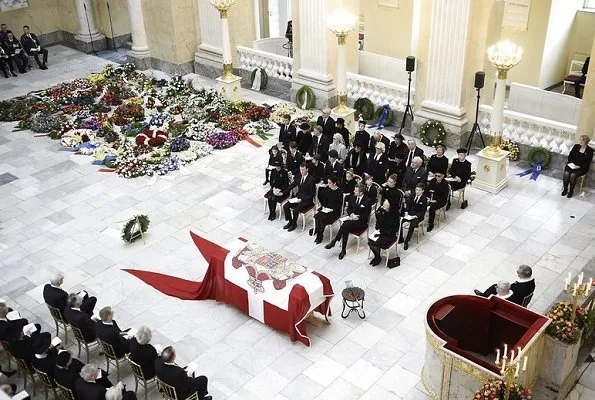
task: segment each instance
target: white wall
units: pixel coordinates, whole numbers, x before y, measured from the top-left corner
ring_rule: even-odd
[[[572,30],[577,10],[581,9],[583,4],[583,0],[552,0],[546,37],[545,41],[538,86],[543,89],[549,87],[562,81],[566,74],[568,65],[567,64],[568,56],[573,30]]]

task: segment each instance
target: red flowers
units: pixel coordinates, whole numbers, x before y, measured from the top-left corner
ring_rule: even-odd
[[[161,130],[145,130],[144,132],[136,136],[135,141],[137,145],[143,145],[158,146],[162,145],[166,142],[167,138],[167,133]]]

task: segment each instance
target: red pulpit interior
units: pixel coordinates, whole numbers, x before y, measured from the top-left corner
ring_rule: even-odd
[[[524,348],[546,322],[547,318],[503,299],[493,296],[488,299],[481,297],[469,295],[457,295],[440,299],[429,308],[427,315],[429,327],[435,334],[447,342],[444,347],[489,370],[499,374],[499,368],[493,361],[488,362],[477,355],[487,356],[495,352],[495,349],[500,348],[506,343],[510,350],[515,350],[519,347]]]

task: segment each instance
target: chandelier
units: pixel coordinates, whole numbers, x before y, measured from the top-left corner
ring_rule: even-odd
[[[211,4],[215,7],[220,11],[227,11],[231,6],[235,4],[235,0],[210,0]]]
[[[520,62],[524,51],[518,46],[510,41],[505,40],[499,42],[496,44],[489,47],[487,51],[488,53],[488,60],[500,71],[507,71],[509,70]]]

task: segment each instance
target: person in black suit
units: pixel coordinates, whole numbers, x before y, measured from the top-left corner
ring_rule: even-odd
[[[42,47],[40,43],[35,34],[29,32],[29,26],[25,25],[23,27],[23,34],[21,37],[21,42],[25,50],[28,54],[33,56],[38,65],[41,70],[47,70],[48,50]],[[42,61],[38,58],[40,53],[42,56]]]
[[[32,360],[34,355],[33,348],[34,343],[32,337],[25,335],[21,332],[17,337],[18,338],[9,343],[10,351],[13,357],[24,360],[24,361],[30,369],[32,365]],[[51,342],[51,335],[46,332],[39,334],[46,337],[50,337]]]
[[[0,41],[0,68],[5,78],[9,78],[9,72],[12,77],[17,77],[17,74],[15,73],[14,64],[10,56],[8,51],[3,42]]]
[[[382,131],[376,130],[372,136],[369,143],[368,149],[370,161],[377,153],[376,149],[377,149],[376,145],[381,142],[384,146],[384,153],[386,153],[390,146],[390,140],[383,135]]]
[[[586,135],[582,135],[579,140],[579,143],[573,146],[568,156],[567,164],[565,167],[563,177],[563,190],[561,194],[563,196],[567,195],[568,199],[573,196],[574,190],[578,177],[585,175],[589,168],[593,159],[593,149],[589,146],[590,138]],[[574,164],[572,167],[568,164]]]
[[[407,150],[407,152],[405,162],[405,166],[407,167],[411,166],[412,162],[415,157],[419,157],[422,161],[421,167],[422,166],[423,168],[424,164],[424,151],[416,146],[416,141],[412,139],[411,139],[407,141],[408,152]]]
[[[98,338],[104,342],[111,345],[117,358],[122,358],[128,352],[130,347],[129,340],[123,336],[124,332],[120,329],[117,323],[113,318],[114,314],[110,306],[100,309],[99,315],[101,320],[96,322],[95,327],[95,331]]]
[[[8,37],[8,29],[6,24],[0,24],[0,43],[5,42],[7,42],[6,41]]]
[[[64,311],[66,307],[68,297],[68,293],[61,288],[64,280],[64,274],[58,273],[51,278],[49,283],[44,286],[43,292],[43,296],[45,303],[52,307],[59,309],[64,318]],[[86,291],[81,306],[81,310],[91,316],[93,315],[95,305],[97,301],[96,297],[89,297]]]
[[[282,228],[292,232],[297,226],[297,219],[300,211],[304,210],[312,205],[316,190],[316,183],[314,177],[308,174],[308,169],[306,164],[302,164],[300,167],[300,174],[296,176],[293,182],[288,189],[288,193],[297,186],[297,193],[292,198],[296,199],[296,201],[292,203],[291,199],[285,203],[283,207],[285,218],[288,223]]]
[[[6,303],[0,301],[0,339],[9,343],[18,339],[20,334],[22,334],[22,330],[25,325],[29,324],[28,320],[24,318],[9,320],[7,318],[7,314],[12,311],[12,308],[8,307]],[[38,331],[41,329],[40,325],[37,325]]]
[[[76,381],[80,379],[80,373],[85,364],[76,358],[72,358],[72,354],[67,350],[61,350],[57,353],[54,374],[54,378],[55,382],[66,388],[71,390],[77,399],[79,399],[76,395],[76,389],[75,387]],[[108,377],[108,375],[105,371],[101,370],[101,378],[96,378],[96,382],[101,385],[106,389],[113,386]]]
[[[366,130],[366,121],[362,120],[359,120],[358,125],[358,131],[356,131],[354,136],[353,145],[354,146],[359,142],[361,149],[362,152],[367,154],[369,152],[370,138],[370,134]]]
[[[283,143],[283,147],[287,150],[289,149],[289,143],[296,140],[296,129],[291,122],[291,115],[283,115],[283,122],[280,127],[279,136],[279,143]]]
[[[277,161],[281,163],[283,162],[283,159],[278,147],[276,146],[272,146],[269,150],[269,158],[268,162],[267,167],[265,170],[265,181],[263,184],[263,186],[269,183],[270,172],[274,169],[273,162]]]
[[[374,145],[375,155],[371,156],[368,160],[368,166],[367,171],[373,178],[374,182],[379,184],[383,184],[386,180],[386,175],[388,171],[388,158],[385,152],[386,148],[383,142],[379,142]]]
[[[330,150],[328,154],[328,161],[325,166],[325,172],[324,179],[328,179],[330,176],[334,176],[340,179],[344,174],[344,170],[343,165],[339,162],[338,158],[338,154],[336,150]]]
[[[55,347],[51,346],[51,336],[49,335],[36,335],[33,339],[33,351],[34,355],[31,362],[33,367],[42,372],[46,373],[53,382],[54,377],[56,362],[58,351]]]
[[[376,211],[376,223],[375,230],[367,241],[370,249],[374,255],[373,259],[370,261],[370,265],[375,266],[379,265],[381,258],[380,249],[386,249],[396,238],[399,225],[399,217],[398,213],[392,206],[389,200],[387,199],[383,201],[383,202],[381,207]]]
[[[155,366],[155,362],[158,357],[157,350],[150,343],[152,336],[152,332],[148,327],[143,325],[138,330],[134,338],[130,342],[130,352],[129,359],[139,365],[143,373],[143,375],[147,380],[151,379],[156,375]]]
[[[413,192],[416,186],[421,183],[425,185],[427,181],[427,173],[422,166],[422,161],[420,157],[414,157],[411,166],[407,167],[403,180],[402,190],[407,194]]]
[[[294,177],[298,174],[300,165],[304,163],[305,159],[303,155],[297,150],[297,143],[293,140],[289,145],[289,151],[287,154],[286,166],[289,173],[290,171]]]
[[[370,201],[372,205],[376,204],[379,195],[377,186],[373,184],[375,183],[373,177],[369,174],[365,173],[363,177],[364,183],[364,194]]]
[[[272,221],[276,219],[276,211],[277,203],[284,201],[289,193],[288,186],[289,188],[289,179],[287,171],[284,169],[282,164],[278,161],[273,161],[272,165],[276,168],[271,173],[270,185],[271,189],[265,195],[268,201],[269,211],[269,215],[268,220]]]
[[[439,172],[435,174],[433,179],[429,181],[427,189],[427,194],[430,199],[430,203],[428,213],[428,225],[427,232],[433,231],[436,210],[446,206],[450,191],[450,187],[444,179],[444,175]]]
[[[323,135],[326,136],[329,141],[329,143],[332,142],[332,138],[335,132],[335,121],[331,116],[330,118],[331,108],[325,107],[322,111],[322,115],[318,117],[316,124],[323,128]]]
[[[517,304],[522,305],[523,300],[528,296],[534,292],[536,287],[534,278],[532,276],[532,270],[530,266],[526,265],[520,265],[517,270],[517,280],[511,284],[510,288],[513,292],[513,296],[509,300]],[[475,294],[479,296],[486,297],[497,294],[497,284],[492,284],[486,291],[482,292],[476,289],[474,291]]]
[[[351,142],[350,138],[350,134],[349,130],[345,127],[345,120],[342,118],[337,118],[336,122],[335,123],[335,133],[338,133],[342,135],[344,145],[345,145],[348,149]]]
[[[202,375],[197,377],[189,377],[185,369],[175,364],[176,353],[173,347],[169,346],[164,349],[160,358],[156,360],[155,367],[158,379],[167,384],[174,387],[179,399],[185,399],[197,392],[200,400],[211,400],[212,396],[208,395],[208,381],[207,377]]]
[[[300,129],[297,133],[296,140],[298,150],[300,153],[305,155],[311,147],[313,138],[310,129],[310,125],[305,122],[300,125]]]
[[[415,189],[415,195],[410,197],[406,200],[405,215],[403,218],[403,228],[400,233],[400,238],[399,243],[404,242],[404,250],[407,250],[415,228],[424,220],[427,208],[428,200],[424,195],[424,185],[420,182]],[[408,230],[406,238],[403,240],[403,236],[405,225],[408,225]]]
[[[408,150],[404,142],[404,137],[398,133],[394,135],[393,140],[390,144],[387,154],[389,163],[388,174],[396,174],[398,178],[397,183],[398,187],[401,187],[404,174],[406,169],[405,160],[406,155]]]
[[[316,154],[311,158],[312,159],[307,161],[308,169],[310,174],[314,177],[317,184],[324,182],[325,170],[326,164],[320,161],[320,155]]]
[[[585,59],[585,61],[581,70],[581,76],[576,80],[574,84],[575,90],[575,97],[579,98],[583,97],[581,95],[581,84],[585,84],[588,71],[590,62],[590,56]]]
[[[314,216],[314,228],[310,229],[309,232],[310,236],[316,234],[315,241],[316,245],[322,242],[325,228],[340,216],[343,202],[343,194],[339,187],[339,180],[337,176],[329,176],[327,179],[327,186],[319,189],[318,196],[320,206]]]
[[[343,222],[337,234],[330,243],[325,246],[326,249],[332,249],[335,245],[337,241],[341,240],[342,242],[341,252],[339,254],[339,259],[343,259],[346,254],[346,248],[349,234],[366,227],[369,220],[371,209],[371,204],[369,199],[364,195],[365,187],[363,184],[357,184],[354,191],[354,196],[351,198],[347,209],[348,219]]]
[[[11,59],[14,61],[18,68],[20,73],[27,73],[28,61],[28,57],[25,52],[19,40],[13,35],[12,31],[7,31],[7,39],[5,42],[5,48]]]
[[[449,170],[447,178],[445,178],[449,183],[452,191],[460,190],[465,187],[471,176],[471,164],[466,158],[467,153],[467,149],[461,148],[457,150],[458,157],[453,160]],[[447,204],[447,211],[450,207],[450,195]]]
[[[382,201],[388,200],[392,209],[394,213],[399,214],[402,200],[402,192],[398,189],[397,184],[397,176],[393,174],[389,176],[386,183],[382,187],[381,197]]]
[[[444,155],[446,149],[444,145],[438,144],[436,147],[436,154],[432,155],[429,160],[427,166],[427,172],[434,174],[438,172],[444,175],[446,175],[448,168],[449,162],[448,158]]]
[[[101,372],[95,364],[85,364],[80,371],[80,376],[75,383],[75,392],[77,397],[82,400],[105,400],[106,387],[96,381]]]
[[[81,330],[84,338],[87,343],[95,341],[97,337],[95,331],[95,323],[89,315],[81,310],[82,302],[82,297],[72,292],[68,297],[67,302],[67,307],[65,308],[64,315],[67,323]]]
[[[345,171],[345,178],[342,183],[342,190],[344,197],[342,208],[348,203],[349,199],[353,194],[354,189],[357,182],[354,176],[354,171],[351,169]]]
[[[367,169],[367,155],[363,150],[360,142],[356,140],[353,146],[349,151],[346,158],[344,165],[346,170],[352,169],[355,174],[362,176]]]
[[[327,136],[323,135],[323,130],[321,126],[315,126],[313,133],[312,143],[308,152],[312,157],[319,154],[321,162],[326,163],[328,156],[329,147],[331,142]]]

